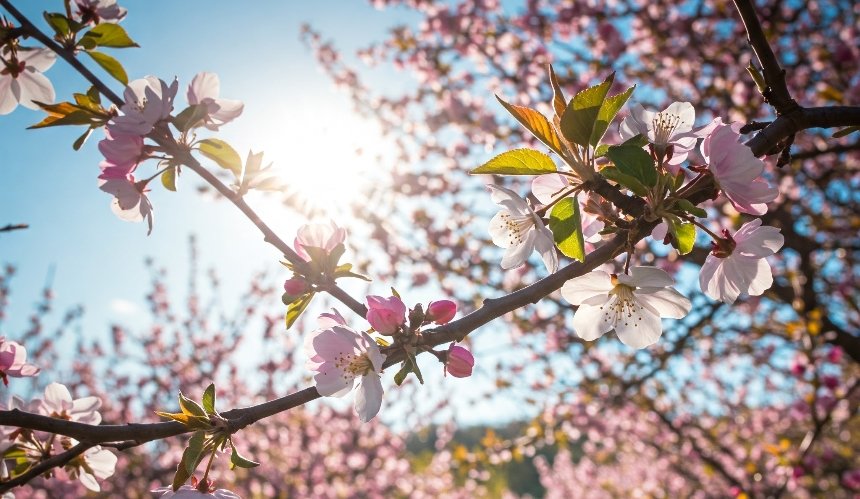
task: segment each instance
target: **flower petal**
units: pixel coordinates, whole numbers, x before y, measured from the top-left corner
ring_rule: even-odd
[[[356,389],[354,404],[355,410],[362,422],[368,422],[379,412],[382,400],[383,390],[380,376],[376,372],[371,372],[362,377]]]
[[[614,325],[614,321],[610,320],[603,310],[608,305],[605,303],[602,305],[580,305],[575,314],[573,320],[573,325],[575,333],[581,338],[586,341],[593,341],[600,337],[612,329]]]
[[[532,192],[539,202],[545,205],[549,204],[561,194],[570,184],[567,177],[556,173],[537,176],[532,183]]]
[[[615,326],[615,330],[620,340],[625,344],[633,348],[639,349],[644,348],[657,342],[662,334],[662,324],[659,316],[646,310],[639,315],[640,320],[618,321]]]
[[[637,290],[635,293],[636,300],[644,304],[648,307],[656,312],[659,317],[679,319],[684,317],[688,314],[692,307],[690,300],[673,288],[663,288],[653,292],[646,292],[650,290]]]
[[[545,227],[535,230],[535,247],[542,259],[547,269],[551,274],[558,270],[559,263],[558,254],[555,247],[552,231]]]
[[[634,267],[630,269],[630,285],[638,287],[655,287],[662,288],[673,285],[674,281],[670,275],[665,271],[659,268],[651,266],[641,266],[639,267]]]
[[[561,289],[561,293],[565,300],[574,305],[579,305],[585,300],[595,296],[605,296],[607,302],[609,298],[608,292],[614,288],[613,287],[609,274],[603,271],[593,271],[589,273],[572,279],[566,282]]]

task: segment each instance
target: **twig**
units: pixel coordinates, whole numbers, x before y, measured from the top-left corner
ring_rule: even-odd
[[[0,494],[8,491],[15,487],[26,483],[44,473],[54,468],[63,466],[88,450],[95,445],[81,442],[64,452],[48,459],[40,462],[22,475],[8,481],[0,482]]]
[[[0,227],[0,232],[10,232],[16,230],[20,230],[29,228],[29,224],[9,224],[3,227]]]
[[[774,108],[779,116],[791,113],[799,107],[798,103],[792,99],[785,82],[785,72],[780,65],[768,42],[756,13],[752,0],[733,0],[740,15],[748,36],[748,41],[756,55],[762,67],[767,86],[764,97]]]

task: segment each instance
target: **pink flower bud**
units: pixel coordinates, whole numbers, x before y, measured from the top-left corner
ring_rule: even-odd
[[[831,390],[835,390],[839,385],[839,378],[835,376],[830,375],[826,375],[821,378],[824,385]]]
[[[828,351],[827,358],[828,362],[835,364],[840,364],[843,354],[843,349],[839,346],[834,346]]]
[[[284,288],[286,293],[292,296],[298,296],[304,294],[308,289],[307,283],[304,279],[297,277],[293,277],[293,278],[286,280],[284,284]]]
[[[426,322],[434,322],[439,325],[446,324],[452,320],[455,315],[457,310],[457,306],[453,301],[447,300],[433,301],[429,304],[425,318]]]
[[[452,343],[448,350],[445,371],[455,377],[461,378],[471,376],[474,365],[474,358],[470,351],[465,348],[455,345]]]
[[[366,319],[377,332],[384,335],[393,335],[401,325],[405,324],[406,320],[406,306],[398,297],[392,296],[388,298],[384,298],[380,296],[370,295],[366,297],[368,311]]]

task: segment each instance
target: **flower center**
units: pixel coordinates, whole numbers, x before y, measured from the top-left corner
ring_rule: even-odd
[[[533,218],[529,215],[513,215],[508,212],[503,212],[501,216],[509,237],[509,245],[517,245],[522,244],[526,234],[535,224]]]
[[[656,146],[664,147],[668,144],[669,140],[677,127],[682,123],[680,116],[659,111],[652,121],[652,126],[654,130],[654,142]]]
[[[609,292],[609,296],[614,295],[615,299],[611,300],[606,304],[599,308],[604,311],[603,320],[608,323],[617,324],[622,321],[626,327],[632,323],[634,327],[638,327],[638,323],[643,320],[642,312],[644,311],[644,307],[638,303],[635,297],[633,287],[626,285],[617,283],[617,278],[613,278],[613,282],[616,286]]]
[[[335,358],[334,363],[337,368],[343,371],[345,378],[362,376],[373,370],[373,366],[367,354],[356,355],[351,353],[342,353]]]

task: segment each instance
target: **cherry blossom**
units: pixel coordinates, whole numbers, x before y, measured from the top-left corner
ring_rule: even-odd
[[[687,157],[690,151],[694,149],[697,142],[697,135],[691,131],[695,120],[695,110],[690,102],[674,102],[661,112],[655,112],[647,110],[640,104],[632,104],[630,114],[621,122],[619,130],[622,139],[627,140],[641,134],[653,145],[654,152],[658,158],[666,158],[666,162],[675,167],[671,170],[677,173],[678,167]]]
[[[294,241],[294,247],[297,253],[306,261],[311,261],[310,255],[306,252],[305,247],[312,247],[321,248],[330,254],[336,247],[344,242],[346,235],[345,229],[338,227],[333,220],[326,224],[305,224],[298,229],[296,237]]]
[[[559,174],[545,174],[535,178],[532,183],[532,191],[538,201],[544,205],[548,205],[558,200],[567,189],[571,187],[569,177]],[[584,202],[580,199],[580,213],[583,236],[585,241],[591,243],[596,243],[601,241],[602,237],[599,233],[603,230],[605,225],[596,215],[584,210]]]
[[[558,267],[558,256],[556,252],[552,233],[544,224],[524,199],[509,189],[489,184],[492,200],[503,208],[490,221],[489,232],[495,245],[507,249],[501,263],[503,269],[512,269],[523,265],[527,260],[533,251],[538,250],[547,269],[551,272],[555,272]]]
[[[474,365],[474,358],[470,351],[465,348],[452,343],[447,352],[447,356],[445,364],[445,372],[459,378],[467,377],[471,376]]]
[[[284,289],[287,294],[291,296],[298,296],[304,293],[309,289],[307,281],[305,279],[298,277],[294,277],[289,279],[284,282]]]
[[[765,258],[772,255],[782,247],[785,239],[778,228],[767,226],[761,226],[761,218],[745,223],[732,237],[727,230],[723,232],[726,239],[718,243],[714,243],[714,248],[702,266],[699,278],[700,287],[709,297],[730,304],[734,302],[742,292],[756,296],[760,295],[773,284],[772,270]]]
[[[240,178],[233,186],[237,191],[239,195],[243,195],[252,189],[265,190],[270,191],[282,189],[284,186],[284,181],[278,171],[272,168],[272,162],[264,167],[262,165],[264,152],[254,153],[250,150]]]
[[[98,147],[105,159],[98,165],[103,171],[109,168],[114,169],[114,175],[127,175],[133,172],[143,157],[144,143],[142,136],[121,134],[117,135],[112,134],[109,129],[105,129],[105,133],[106,137],[99,142]]]
[[[127,9],[119,6],[116,0],[75,0],[75,4],[77,8],[76,13],[83,23],[94,22],[96,25],[102,22],[109,23],[117,23],[123,19],[127,13]]]
[[[0,377],[5,385],[8,385],[8,376],[17,377],[29,377],[37,375],[40,369],[34,365],[26,363],[27,354],[26,349],[19,343],[0,337]]]
[[[189,86],[187,92],[187,100],[190,105],[205,105],[208,114],[204,119],[204,126],[210,130],[217,131],[219,127],[235,119],[242,113],[244,105],[241,101],[219,98],[220,90],[220,81],[216,73],[202,72],[196,75]]]
[[[0,61],[0,107],[0,115],[10,114],[19,104],[30,109],[40,109],[34,101],[46,103],[53,103],[55,98],[55,92],[50,80],[42,74],[53,65],[56,59],[55,53],[47,49],[27,49],[20,47],[14,53],[13,58],[8,51],[3,53],[3,59],[8,61],[4,66]]]
[[[39,401],[39,412],[51,417],[95,425],[101,423],[101,414],[97,411],[101,405],[101,401],[98,397],[90,396],[77,399],[73,399],[68,389],[65,385],[55,382],[48,385],[45,390],[44,398]]]
[[[766,203],[773,201],[779,193],[778,189],[769,185],[764,179],[760,178],[764,168],[764,163],[753,155],[751,149],[740,141],[739,131],[741,124],[723,124],[721,118],[717,118],[706,127],[709,131],[702,144],[701,151],[715,180],[722,191],[738,211],[759,216],[767,212]]]
[[[388,298],[384,298],[380,296],[368,295],[366,301],[368,310],[366,319],[376,332],[385,335],[393,335],[406,321],[406,315],[407,309],[404,303],[396,296],[392,296]]]
[[[578,336],[587,341],[593,341],[608,332],[614,330],[622,342],[634,348],[643,348],[656,342],[662,334],[661,317],[681,319],[691,310],[691,302],[672,287],[674,280],[664,271],[655,267],[633,267],[629,274],[609,274],[603,271],[594,271],[566,282],[561,289],[562,296],[571,304],[579,306],[574,316],[573,325]]]
[[[176,79],[168,86],[164,81],[152,76],[147,76],[129,83],[123,94],[125,103],[121,108],[122,115],[113,118],[108,125],[110,132],[117,135],[124,135],[143,136],[149,133],[158,122],[169,117],[173,107],[173,102],[178,89],[178,83]]]
[[[240,496],[226,489],[218,489],[207,493],[199,491],[194,487],[190,485],[184,485],[174,492],[171,487],[165,487],[153,490],[152,493],[162,493],[158,497],[162,499],[203,499],[207,498],[224,499],[240,499]]]
[[[451,321],[456,314],[457,306],[453,301],[447,300],[432,301],[428,306],[425,318],[426,321],[433,322],[440,325],[446,324]]]
[[[111,207],[115,215],[124,221],[133,222],[147,221],[148,229],[147,235],[151,233],[153,225],[153,207],[145,193],[145,183],[135,182],[133,175],[128,175],[117,178],[110,178],[114,173],[121,174],[121,171],[114,172],[115,169],[105,169],[99,181],[99,189],[114,196]]]
[[[346,395],[354,386],[355,392],[354,408],[361,421],[367,422],[377,414],[381,406],[383,391],[380,374],[385,357],[381,352],[375,341],[365,332],[358,332],[347,326],[341,315],[335,311],[333,314],[322,314],[318,320],[319,328],[311,333],[304,343],[304,348],[308,357],[307,368],[318,372],[314,377],[317,390],[321,395],[340,397]]]
[[[102,480],[111,476],[114,474],[117,461],[117,457],[111,452],[99,446],[95,446],[87,450],[80,456],[65,466],[65,468],[71,479],[77,478],[88,489],[95,492],[99,492],[100,488],[97,478]],[[70,445],[77,445],[76,441],[72,439]]]

